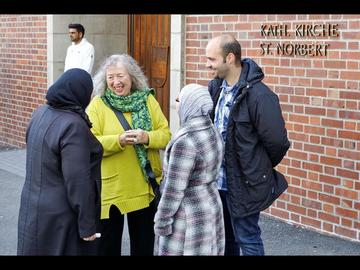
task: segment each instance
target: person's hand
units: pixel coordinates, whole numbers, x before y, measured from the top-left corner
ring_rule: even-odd
[[[137,129],[133,130],[129,130],[125,132],[130,136],[132,136],[136,139],[134,144],[148,144],[149,142],[149,137],[147,132],[141,129]]]
[[[88,241],[92,241],[96,239],[97,238],[96,233],[91,236],[82,238],[83,240]]]
[[[123,134],[119,135],[119,142],[122,147],[125,147],[127,145],[133,145],[134,143],[134,137],[130,136],[124,132]]]
[[[128,130],[124,133],[119,136],[119,141],[122,146],[128,145],[141,144],[148,144],[149,140],[148,133],[145,131],[141,129],[137,129],[135,130]]]

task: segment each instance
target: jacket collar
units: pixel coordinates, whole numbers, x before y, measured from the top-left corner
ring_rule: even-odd
[[[249,87],[254,84],[260,81],[264,78],[264,75],[261,68],[251,59],[249,58],[244,58],[241,63],[242,67],[241,73],[238,81],[235,85],[234,87],[236,87],[240,89],[246,87],[250,88]],[[224,79],[214,79],[216,80],[216,84],[220,89]]]
[[[83,46],[86,42],[86,38],[82,38],[82,40],[77,44],[74,43],[76,42],[72,42],[72,45],[75,46],[79,47]]]

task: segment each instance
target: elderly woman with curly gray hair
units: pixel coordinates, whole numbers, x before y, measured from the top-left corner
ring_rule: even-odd
[[[94,97],[86,110],[93,125],[91,130],[103,146],[104,151],[101,168],[102,178],[102,189],[101,196],[102,200],[101,217],[99,232],[102,234],[99,240],[99,255],[121,255],[121,247],[125,213],[127,217],[130,239],[130,255],[153,255],[154,237],[153,221],[156,209],[154,201],[154,192],[147,176],[145,167],[148,161],[159,184],[162,174],[159,150],[165,148],[171,136],[167,121],[155,97],[154,89],[148,87],[147,80],[141,69],[133,58],[127,54],[111,55],[106,59],[94,76]],[[129,131],[117,117],[120,112],[128,123],[131,129]]]

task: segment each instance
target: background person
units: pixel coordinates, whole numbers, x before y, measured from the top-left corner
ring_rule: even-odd
[[[121,255],[121,247],[124,218],[124,214],[127,214],[130,242],[130,249],[131,255],[153,255],[154,237],[153,221],[156,209],[154,202],[154,194],[145,172],[146,160],[149,160],[158,182],[161,178],[161,164],[159,150],[165,148],[171,136],[167,120],[162,112],[159,104],[154,97],[154,90],[148,88],[147,79],[134,59],[126,54],[113,55],[106,59],[94,77],[95,91],[96,95],[87,109],[88,114],[93,124],[92,131],[104,147],[102,166],[102,207],[100,227],[101,236],[99,249],[100,255]],[[132,129],[126,132],[113,111],[121,111]]]
[[[64,71],[74,68],[78,68],[86,70],[90,75],[93,68],[95,55],[94,46],[90,43],[84,38],[85,32],[84,28],[81,24],[76,23],[68,25],[69,31],[69,36],[72,43],[67,49],[67,53],[66,54]]]
[[[220,135],[212,124],[209,114],[213,107],[212,100],[207,88],[197,84],[189,84],[182,89],[176,104],[180,119],[180,129],[166,148],[164,162],[164,172],[162,184],[162,194],[155,218],[155,233],[159,236],[156,254],[161,255],[223,255],[225,247],[225,235],[222,205],[218,190],[216,181],[223,155],[223,144]]]
[[[62,75],[49,89],[46,96],[48,104],[42,106],[35,111],[30,122],[26,135],[27,150],[26,167],[26,179],[22,190],[18,224],[18,236],[17,255],[96,255],[96,244],[88,241],[94,241],[97,223],[100,219],[100,191],[101,184],[100,169],[102,154],[102,146],[90,131],[91,125],[84,110],[90,101],[93,85],[91,77],[88,73],[80,69],[70,69]]]

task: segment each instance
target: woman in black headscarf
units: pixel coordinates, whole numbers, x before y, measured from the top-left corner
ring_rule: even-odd
[[[101,182],[100,167],[102,155],[102,146],[90,131],[91,124],[84,110],[90,102],[93,85],[91,77],[86,71],[79,69],[70,69],[63,74],[49,89],[46,96],[47,104],[42,106],[35,111],[30,122],[26,135],[27,150],[26,171],[26,177],[22,192],[18,224],[18,242],[17,251],[18,255],[87,255],[96,254],[96,227],[100,217],[100,194]]]

